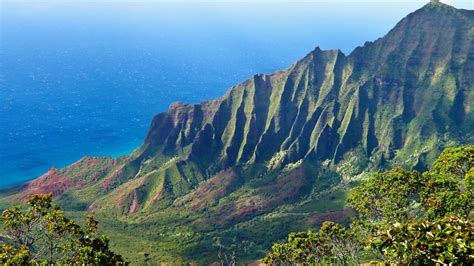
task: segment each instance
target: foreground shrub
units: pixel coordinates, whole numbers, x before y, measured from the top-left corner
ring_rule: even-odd
[[[388,261],[397,263],[406,264],[429,265],[438,263],[443,265],[457,263],[455,264],[463,263],[467,265],[474,265],[474,238],[473,229],[474,223],[467,219],[460,218],[456,216],[450,216],[432,221],[428,220],[423,220],[413,221],[406,223],[400,223],[390,224],[385,228],[369,238],[369,244],[374,248],[378,250],[385,256]]]
[[[0,263],[5,264],[65,264],[98,265],[110,265],[125,264],[123,258],[110,250],[108,244],[108,237],[98,234],[97,229],[98,223],[90,214],[86,218],[84,229],[66,216],[58,207],[53,206],[51,194],[35,195],[29,200],[27,210],[22,210],[18,205],[4,210],[0,218],[3,223],[7,244],[0,247]]]
[[[352,233],[339,224],[331,222],[324,222],[318,232],[309,231],[307,232],[298,232],[289,234],[287,243],[277,243],[273,245],[272,249],[262,261],[267,264],[297,264],[310,265],[322,263],[335,263],[343,265],[350,263],[356,263],[358,259],[357,254],[362,246]]]
[[[347,231],[333,223],[324,223],[318,233],[291,233],[287,243],[275,244],[263,261],[272,264],[285,263],[293,263],[311,264],[325,262],[344,264],[356,262],[360,245],[364,245],[371,259],[399,264],[420,265],[474,265],[473,209],[474,195],[474,146],[445,149],[429,170],[423,173],[398,167],[382,173],[376,173],[352,190],[347,202],[358,214],[351,225],[351,230]]]

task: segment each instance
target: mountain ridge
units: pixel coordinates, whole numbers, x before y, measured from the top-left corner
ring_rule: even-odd
[[[438,2],[431,2],[402,20],[385,36],[355,49],[347,56],[339,50],[322,50],[318,47],[286,69],[270,74],[259,74],[229,89],[222,97],[197,104],[172,103],[167,112],[156,114],[143,144],[130,155],[116,159],[104,158],[86,158],[71,166],[60,170],[54,169],[7,198],[12,201],[23,200],[36,191],[53,191],[61,204],[73,211],[93,211],[100,217],[129,223],[146,224],[171,220],[178,225],[195,231],[228,228],[238,228],[289,210],[296,210],[308,202],[317,202],[323,195],[335,193],[356,177],[395,165],[425,169],[444,147],[473,143],[474,113],[474,11],[457,9]],[[301,227],[320,220],[316,209],[304,214]],[[337,219],[346,219],[350,212],[339,205]]]

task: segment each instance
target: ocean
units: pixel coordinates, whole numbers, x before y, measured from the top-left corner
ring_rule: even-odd
[[[341,48],[346,54],[365,42],[382,36],[406,14],[420,7],[424,1],[407,3],[389,13],[381,12],[390,8],[388,3],[352,4],[346,2],[336,3],[233,2],[229,3],[205,2],[193,3],[184,1],[172,2],[81,1],[1,1],[0,89],[0,188],[7,188],[37,177],[53,166],[63,167],[85,156],[117,156],[129,153],[141,144],[153,116],[159,112],[166,111],[169,104],[175,101],[194,103],[220,96],[230,87],[258,73],[269,73],[289,66],[318,46],[327,49]]]

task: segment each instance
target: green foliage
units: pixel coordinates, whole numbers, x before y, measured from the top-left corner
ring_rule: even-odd
[[[397,164],[426,169],[444,147],[473,142],[474,114],[472,76],[467,70],[472,60],[471,51],[473,20],[472,12],[439,5],[434,5],[409,15],[384,37],[357,49],[348,56],[337,50],[327,51],[316,49],[288,69],[269,75],[257,75],[232,89],[223,97],[200,104],[174,104],[167,113],[156,115],[144,144],[132,154],[121,159],[88,158],[59,171],[54,171],[53,180],[66,182],[37,182],[33,190],[18,190],[6,199],[13,203],[37,191],[63,191],[58,200],[64,209],[79,213],[93,207],[112,240],[111,245],[137,262],[146,251],[156,261],[207,260],[203,264],[217,260],[216,250],[212,245],[212,238],[230,235],[251,243],[237,255],[248,254],[249,259],[261,257],[272,242],[283,238],[291,231],[304,230],[326,219],[340,221],[340,215],[331,211],[341,211],[343,193],[325,196],[321,193],[360,174]],[[449,213],[464,217],[472,210],[473,172],[466,165],[470,157],[457,150],[448,156],[461,158],[463,176],[455,174],[459,169],[440,162],[440,169],[423,174],[401,169],[379,174],[355,190],[350,200],[365,225],[356,235],[371,235],[386,223],[409,222],[414,218],[426,216],[435,219]],[[227,183],[202,181],[225,169],[239,169],[238,177]],[[52,214],[58,222],[50,236],[65,239],[73,227],[58,219],[62,213]],[[278,183],[280,172],[294,170],[302,162],[314,170],[294,175]],[[108,242],[95,236],[98,242],[85,244],[84,254],[88,254],[98,246],[107,247]],[[24,223],[35,224],[36,220],[26,217]],[[48,242],[45,238],[35,241],[35,245]],[[65,248],[57,243],[56,251]],[[15,251],[22,247],[17,242]]]
[[[12,246],[3,244],[0,247],[0,263],[3,265],[23,265],[28,264],[30,256],[30,254],[29,250],[26,246],[22,245],[17,249]]]
[[[272,264],[298,263],[307,264],[326,262],[333,262],[344,265],[358,261],[361,246],[365,245],[372,258],[383,260],[390,263],[423,265],[434,264],[459,264],[472,265],[474,261],[474,240],[472,214],[474,159],[474,146],[446,149],[433,164],[432,168],[422,174],[416,171],[395,168],[383,173],[376,173],[363,183],[352,190],[348,198],[348,204],[358,212],[359,219],[354,220],[349,231],[339,225],[331,222],[325,222],[316,234],[310,231],[290,234],[287,243],[274,244],[270,253],[265,257],[264,262]]]
[[[0,250],[0,261],[4,263],[19,264],[32,264],[39,262],[50,264],[60,263],[61,264],[79,264],[109,265],[124,264],[122,257],[109,250],[108,243],[108,238],[104,235],[98,235],[97,230],[98,223],[90,214],[86,218],[85,228],[82,228],[72,220],[64,216],[63,212],[52,204],[52,194],[35,195],[28,202],[28,209],[25,211],[17,206],[11,208],[5,209],[0,217],[4,225],[5,233],[12,245],[3,245]]]
[[[359,213],[370,247],[379,252],[386,260],[399,263],[417,263],[421,264],[436,263],[461,263],[472,264],[473,256],[473,233],[472,212],[474,160],[474,146],[463,147],[446,149],[433,164],[432,168],[422,174],[416,172],[399,169],[394,169],[384,173],[375,174],[366,182],[353,190],[348,200],[349,205]]]
[[[301,263],[307,265],[320,262],[330,255],[330,247],[318,233],[310,231],[306,232],[298,232],[289,234],[287,243],[278,243],[273,245],[271,251],[263,260],[263,262],[269,264],[292,263]]]
[[[432,168],[422,174],[414,171],[396,168],[383,173],[375,174],[362,184],[352,190],[348,199],[348,205],[356,210],[363,219],[367,219],[374,222],[389,221],[405,222],[416,217],[440,218],[447,214],[456,214],[464,217],[469,215],[473,208],[474,188],[474,146],[466,146],[468,147],[450,148],[446,149],[433,164]]]
[[[456,264],[463,263],[467,265],[473,265],[474,261],[474,235],[473,230],[474,224],[471,220],[460,218],[456,216],[448,216],[431,221],[426,219],[420,220],[416,220],[405,223],[400,223],[390,224],[369,238],[369,242],[370,246],[380,251],[388,261],[397,263],[406,264],[427,265],[437,263],[444,265],[447,264]]]
[[[325,221],[322,225],[318,233],[328,242],[331,249],[331,257],[336,260],[336,263],[339,264],[346,265],[352,262],[358,262],[357,254],[362,246],[362,244],[356,236],[353,231],[347,230],[339,224],[329,221]]]
[[[357,253],[362,246],[353,233],[347,230],[339,224],[326,221],[323,224],[317,233],[310,230],[307,232],[300,232],[290,233],[286,243],[277,243],[272,246],[272,250],[266,256],[263,260],[264,263],[271,264],[288,264],[286,263],[296,264],[311,265],[317,263],[332,262],[344,265],[357,262]]]
[[[350,207],[354,208],[363,218],[373,221],[390,220],[401,221],[405,221],[416,215],[416,200],[423,184],[422,177],[417,171],[407,170],[400,168],[396,168],[386,172],[375,174],[365,182],[352,190],[347,201]]]
[[[423,174],[427,181],[420,194],[420,200],[426,209],[426,215],[431,218],[440,217],[450,213],[454,213],[463,216],[467,216],[473,210],[474,188],[474,146],[463,147],[446,149],[433,164],[432,168]]]

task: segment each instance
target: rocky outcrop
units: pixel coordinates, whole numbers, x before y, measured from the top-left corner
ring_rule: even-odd
[[[317,48],[287,70],[270,75],[258,75],[230,89],[222,98],[197,105],[172,104],[168,112],[155,116],[145,143],[147,150],[160,150],[165,154],[175,154],[187,153],[188,159],[198,162],[204,171],[216,172],[235,165],[266,162],[276,154],[283,152],[282,162],[288,163],[311,157],[321,160],[330,160],[336,164],[351,150],[362,150],[361,156],[366,156],[369,160],[383,156],[393,161],[413,166],[421,154],[430,150],[435,154],[440,147],[435,148],[433,143],[448,141],[464,142],[468,139],[472,140],[473,111],[473,85],[472,78],[474,49],[473,42],[473,12],[454,8],[440,3],[431,3],[409,15],[384,37],[356,49],[348,56],[337,50],[323,51]]]

